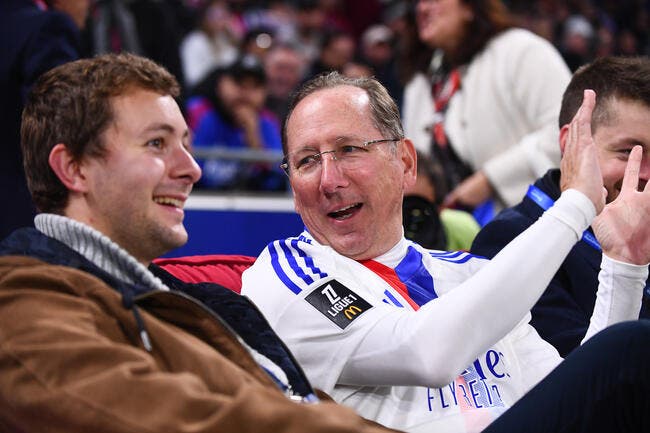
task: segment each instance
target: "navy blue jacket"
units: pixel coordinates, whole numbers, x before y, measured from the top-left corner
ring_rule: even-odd
[[[42,11],[30,0],[1,0],[0,6],[0,129],[3,135],[0,147],[0,189],[2,202],[7,204],[12,208],[0,213],[0,239],[5,238],[13,229],[33,224],[34,211],[23,171],[20,147],[20,129],[21,115],[26,95],[35,81],[41,74],[54,67],[78,58],[80,49],[79,31],[70,17],[63,13],[55,11]]]
[[[156,265],[151,265],[150,270],[157,276],[173,291],[178,291],[192,298],[215,315],[246,342],[251,347],[271,360],[285,372],[293,390],[303,396],[314,394],[311,386],[289,350],[275,333],[257,307],[247,298],[217,284],[208,283],[192,284],[184,283]],[[39,232],[31,227],[14,231],[10,236],[0,243],[0,256],[9,255],[20,255],[33,257],[51,264],[71,267],[92,274],[122,294],[125,308],[134,308],[137,297],[151,291],[148,287],[128,284],[113,277],[64,244]],[[135,320],[141,320],[137,315]]]
[[[532,315],[531,324],[543,338],[557,348],[563,357],[579,345],[587,330],[595,303],[602,253],[583,241],[579,241],[572,249],[540,299],[531,311]],[[472,253],[490,258],[494,257],[509,242],[535,222],[542,215],[543,209],[527,196],[518,205],[504,210],[493,220],[482,229],[475,239],[471,249]],[[536,180],[535,185],[548,195],[554,201],[560,197],[560,170],[549,170],[542,178]],[[650,286],[646,285],[640,316],[644,318],[650,318]]]

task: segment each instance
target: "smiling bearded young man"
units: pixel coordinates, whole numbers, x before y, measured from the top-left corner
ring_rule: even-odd
[[[609,380],[591,370],[599,357],[612,351],[588,342],[573,361],[566,361],[527,324],[528,313],[561,262],[597,214],[601,233],[615,229],[626,207],[632,223],[602,247],[606,254],[600,274],[608,281],[609,297],[620,307],[595,313],[588,337],[613,323],[637,317],[639,300],[648,271],[646,264],[650,261],[650,229],[642,221],[650,216],[650,188],[637,192],[640,147],[632,151],[621,194],[603,213],[604,189],[589,126],[596,95],[586,91],[580,114],[573,120],[563,163],[563,192],[556,205],[491,262],[465,253],[428,250],[402,236],[402,201],[404,190],[414,184],[417,168],[413,143],[404,136],[397,107],[383,86],[374,79],[352,79],[333,73],[315,77],[296,94],[283,129],[284,167],[292,187],[296,209],[306,226],[300,235],[271,242],[243,276],[242,293],[254,301],[303,366],[309,379],[342,403],[387,426],[413,432],[479,432],[495,420],[489,431],[577,431],[571,427],[603,427],[624,412],[614,408],[633,402],[614,401],[625,381]],[[599,393],[574,382],[591,375]],[[631,377],[648,377],[641,362]],[[630,397],[649,407],[643,393]],[[525,394],[560,364],[551,375],[529,394]],[[627,370],[610,365],[608,372]],[[647,329],[650,325],[637,323],[631,326]],[[633,421],[631,431],[643,431]],[[608,410],[599,410],[604,401]]]
[[[40,212],[35,219],[36,229],[17,229],[0,244],[0,430],[15,432],[156,432],[237,433],[263,431],[283,432],[376,433],[389,431],[359,417],[352,410],[318,398],[299,366],[256,308],[245,298],[217,284],[185,284],[151,263],[154,258],[186,242],[183,206],[201,171],[189,152],[189,130],[174,98],[180,92],[176,80],[165,69],[145,58],[125,54],[106,55],[65,64],[44,74],[34,86],[23,115],[22,142],[26,173],[33,199]]]

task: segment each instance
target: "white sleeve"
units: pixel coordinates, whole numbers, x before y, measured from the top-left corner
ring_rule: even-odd
[[[602,254],[601,269],[598,276],[599,283],[595,305],[588,329],[582,343],[586,341],[598,332],[610,325],[626,320],[633,320],[638,318],[641,306],[644,286],[648,277],[648,265],[637,265],[621,262],[610,258]]]
[[[501,339],[517,325],[540,297],[568,253],[595,216],[595,208],[585,195],[575,190],[567,190],[560,198],[538,221],[516,238],[479,271],[450,292],[426,304],[415,313],[397,309],[377,322],[352,353],[342,371],[339,383],[362,385],[412,385],[441,387],[449,383],[480,354]]]

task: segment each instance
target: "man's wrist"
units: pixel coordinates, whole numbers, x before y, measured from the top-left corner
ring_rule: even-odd
[[[560,220],[572,229],[575,233],[579,240],[583,233],[591,224],[596,215],[596,208],[588,197],[583,193],[575,189],[566,189],[552,207],[548,209],[547,213]]]

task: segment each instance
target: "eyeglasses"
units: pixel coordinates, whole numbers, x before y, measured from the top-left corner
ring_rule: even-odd
[[[397,142],[401,140],[400,138],[380,139],[364,141],[347,138],[342,138],[336,141],[336,148],[334,149],[317,153],[312,153],[309,149],[301,150],[285,155],[280,166],[288,175],[295,173],[300,176],[308,176],[319,172],[322,165],[323,155],[330,154],[332,158],[340,163],[342,168],[353,169],[358,167],[363,164],[370,152],[371,145],[389,142]]]

